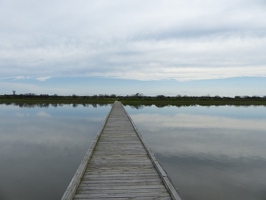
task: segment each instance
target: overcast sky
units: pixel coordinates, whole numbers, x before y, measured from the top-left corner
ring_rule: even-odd
[[[28,0],[0,0],[0,94],[9,93],[16,89],[19,94],[24,92],[71,94],[107,93],[130,94],[136,92],[154,95],[158,93],[173,95],[177,93],[196,95],[216,94],[221,95],[245,94],[250,95],[266,95],[266,58],[266,0],[156,0],[48,0],[44,1]],[[91,88],[86,92],[86,84]],[[177,86],[184,89],[174,90]],[[220,90],[214,88],[215,83]],[[235,79],[236,83],[229,84]],[[99,80],[105,84],[99,84]]]

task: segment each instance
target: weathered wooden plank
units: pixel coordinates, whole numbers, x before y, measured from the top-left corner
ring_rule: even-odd
[[[140,188],[135,188],[134,190],[130,190],[131,193],[156,193],[165,192],[165,188],[161,187],[162,188],[144,188],[146,189]],[[80,193],[85,193],[96,194],[102,192],[102,188],[101,190],[97,189],[85,188],[83,189],[79,189],[77,190],[77,194]],[[123,188],[125,189],[105,189],[104,192],[106,193],[110,193],[115,194],[124,193],[128,191],[128,188]]]
[[[111,183],[118,183],[122,182],[125,183],[129,182],[152,181],[161,181],[160,177],[158,176],[154,176],[155,175],[151,176],[140,176],[136,177],[132,176],[123,176],[117,177],[113,176],[105,177],[98,177],[84,176],[82,180],[85,182],[107,182],[107,181]]]
[[[149,166],[145,165],[143,166],[118,166],[114,167],[110,166],[101,166],[95,169],[91,168],[91,167],[86,169],[89,171],[90,170],[96,171],[100,170],[100,171],[104,170],[102,171],[120,170],[128,171],[135,170],[139,170],[150,169],[154,170],[154,166],[150,165]]]
[[[167,192],[160,192],[159,194],[153,193],[135,193],[125,192],[123,193],[118,194],[104,193],[93,194],[87,193],[79,194],[75,194],[75,198],[91,198],[95,198],[95,199],[103,197],[108,198],[106,197],[117,198],[126,197],[130,199],[130,198],[139,197],[153,197],[157,198],[162,197],[169,197],[169,193]]]
[[[159,198],[151,197],[133,197],[135,198],[130,198],[131,199],[138,200],[171,200],[171,197],[157,197]],[[117,198],[103,197],[98,197],[97,200],[118,200],[116,199],[121,200],[129,200],[129,199],[128,197],[119,198],[115,197]],[[93,198],[83,197],[78,197],[80,198],[75,198],[73,199],[83,200],[96,199],[92,197]]]
[[[155,170],[151,169],[148,169],[150,170],[144,170],[138,171],[140,170],[132,171],[120,170],[104,171],[98,171],[94,170],[92,171],[88,171],[86,170],[84,174],[85,175],[90,175],[94,176],[92,175],[103,176],[118,176],[116,175],[122,176],[129,175],[129,176],[133,175],[131,176],[138,175],[142,175],[142,174],[146,175],[159,174],[153,171]]]
[[[128,190],[145,189],[165,189],[165,186],[162,184],[151,184],[147,185],[143,184],[137,184],[139,185],[128,183],[129,184],[118,185],[102,184],[104,185],[93,184],[85,183],[81,183],[78,189],[76,190],[87,190],[88,188],[94,190],[109,190],[113,189],[120,190]]]
[[[95,174],[90,173],[86,173],[84,174],[84,178],[88,177],[89,178],[116,178],[116,177],[118,178],[125,177],[127,178],[132,176],[133,177],[145,177],[149,178],[154,176],[158,177],[160,176],[152,171],[148,172],[150,173],[145,172],[147,173],[124,173],[120,174],[116,173],[103,174],[101,173],[102,174],[96,173],[98,174],[94,173]]]
[[[181,200],[171,183],[167,175],[163,170],[143,139],[130,117],[124,109],[121,103],[115,102],[105,121],[104,125],[98,134],[86,157],[79,168],[71,183],[63,197],[62,200],[79,199],[127,199],[174,199]]]

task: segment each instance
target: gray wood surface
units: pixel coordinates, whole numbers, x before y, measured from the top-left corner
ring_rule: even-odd
[[[62,200],[79,199],[129,199],[164,199],[162,200],[174,199],[181,200],[167,175],[154,156],[129,116],[120,102],[115,102],[102,127],[85,156],[79,168],[73,178],[62,199]]]

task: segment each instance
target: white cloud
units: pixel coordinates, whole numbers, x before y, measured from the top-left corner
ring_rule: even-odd
[[[266,23],[265,2],[257,0],[253,1],[240,0],[196,1],[198,0],[182,1],[167,0],[163,1],[151,0],[146,1],[134,0],[126,1],[116,0],[111,2],[105,1],[89,1],[79,0],[74,2],[69,0],[65,1],[51,1],[39,2],[28,0],[21,2],[17,0],[2,0],[0,10],[0,24],[1,28],[0,35],[0,60],[1,78],[13,76],[30,76],[42,81],[49,77],[96,75],[143,80],[160,79],[193,80],[212,79],[245,76],[266,76]]]
[[[46,112],[42,111],[41,111],[37,113],[37,116],[40,117],[47,117],[45,118],[50,117],[52,116]]]
[[[0,89],[1,93],[6,94],[13,94],[13,92],[11,91],[15,90],[16,92],[16,94],[33,93],[38,94],[53,94],[64,95],[68,95],[73,93],[73,91],[68,88],[53,86],[52,88],[43,86],[39,86],[32,83],[20,83],[14,82],[0,81]]]
[[[13,78],[15,79],[13,80],[20,80],[29,79],[29,77],[21,76],[17,76]]]
[[[40,77],[35,79],[39,80],[37,81],[45,81],[51,78],[52,77]]]
[[[151,68],[147,70],[137,71],[134,70],[126,72],[120,72],[100,73],[90,74],[97,76],[106,76],[120,78],[128,79],[143,80],[155,80],[168,79],[181,81],[200,80],[213,79],[217,79],[246,76],[259,76],[266,77],[266,67],[250,67],[243,68],[239,67],[233,67],[225,68],[227,67],[211,68],[170,68],[162,69],[155,71]]]

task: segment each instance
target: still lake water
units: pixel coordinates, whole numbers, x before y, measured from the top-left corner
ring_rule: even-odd
[[[171,178],[184,200],[266,200],[266,106],[237,107],[231,106],[217,106],[204,107],[200,106],[182,107],[171,106],[160,108],[153,106],[148,107],[142,106],[138,109],[126,105],[127,112],[128,112],[160,162]],[[0,200],[56,200],[60,199],[79,165],[92,140],[97,133],[112,105],[102,106],[72,106],[68,105],[30,108],[24,107],[0,105]]]

